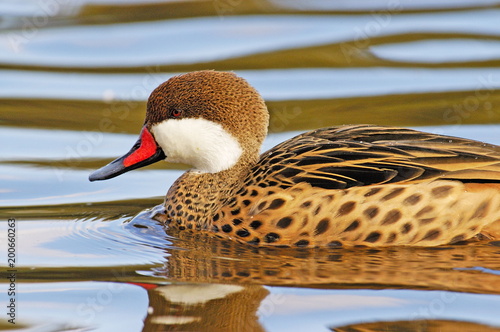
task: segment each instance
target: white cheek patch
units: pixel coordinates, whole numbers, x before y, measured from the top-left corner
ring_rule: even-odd
[[[199,171],[203,172],[214,173],[228,169],[235,165],[242,154],[242,150],[236,138],[224,129],[220,124],[201,118],[187,118],[183,119],[168,119],[151,127],[151,130],[157,142],[163,150],[167,158],[164,160],[174,163],[184,163],[192,166]]]

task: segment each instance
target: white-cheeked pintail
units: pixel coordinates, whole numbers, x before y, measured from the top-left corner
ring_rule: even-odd
[[[300,247],[364,245],[369,246],[407,245],[430,246],[459,242],[479,237],[500,238],[500,146],[465,139],[422,132],[408,129],[367,125],[338,126],[311,131],[287,140],[261,155],[260,149],[267,132],[269,114],[260,94],[243,79],[230,72],[200,71],[173,77],[155,89],[149,97],[145,122],[138,141],[128,153],[91,174],[90,181],[109,179],[128,171],[162,160],[194,166],[175,181],[166,196],[163,211],[155,217],[178,230],[211,232],[216,235],[259,246],[285,246]]]

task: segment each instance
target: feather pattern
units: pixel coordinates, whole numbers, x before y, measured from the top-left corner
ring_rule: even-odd
[[[415,130],[365,125],[356,125],[320,129],[302,134],[280,144],[263,154],[259,162],[254,168],[250,178],[256,178],[253,174],[265,173],[267,181],[278,181],[282,189],[301,182],[308,182],[311,186],[327,189],[343,189],[355,186],[363,186],[379,184],[419,182],[434,179],[454,179],[455,174],[462,181],[500,182],[500,147],[470,140],[421,132]]]
[[[384,245],[410,245],[431,246],[470,239],[500,220],[500,147],[470,140],[420,132],[415,130],[365,125],[356,125],[320,129],[297,136],[280,144],[263,154],[246,178],[241,188],[217,214],[216,229],[233,238],[260,245],[326,246],[353,245],[379,246]]]

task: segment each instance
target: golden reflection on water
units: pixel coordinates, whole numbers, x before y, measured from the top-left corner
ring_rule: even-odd
[[[228,285],[194,284],[186,285],[169,285],[150,288],[148,292],[149,302],[151,309],[145,320],[144,331],[253,331],[258,332],[266,330],[258,319],[258,314],[272,314],[273,306],[263,300],[270,294],[264,287],[255,285],[240,286]],[[499,331],[495,327],[469,322],[448,320],[414,319],[405,321],[383,321],[372,323],[362,323],[343,326],[330,326],[331,331],[340,332],[400,331],[417,332],[421,331],[436,332],[446,332],[465,331],[484,332]],[[371,298],[361,297],[351,300],[358,301],[358,305],[366,304]],[[331,296],[330,301],[345,301],[350,299],[340,296]],[[378,301],[383,299],[374,299]]]
[[[500,243],[496,242],[478,244],[449,246],[434,248],[413,248],[405,247],[370,249],[366,248],[323,249],[255,248],[228,241],[210,238],[201,234],[177,234],[180,239],[172,239],[172,246],[188,250],[167,249],[169,255],[163,268],[156,270],[156,275],[165,277],[170,280],[185,282],[256,284],[280,286],[290,285],[301,287],[340,288],[372,288],[376,289],[393,288],[440,290],[496,294],[500,293],[500,277],[487,271],[500,271]],[[475,269],[479,264],[484,271]]]
[[[287,249],[253,248],[233,242],[182,232],[172,239],[172,248],[166,250],[164,266],[154,268],[156,277],[163,277],[174,283],[165,286],[143,285],[148,291],[149,302],[152,309],[145,321],[145,331],[178,330],[265,331],[258,318],[272,313],[275,309],[271,298],[264,300],[270,293],[264,286],[288,286],[321,289],[385,289],[444,290],[452,293],[445,296],[451,304],[457,298],[456,292],[500,294],[500,277],[490,272],[500,270],[500,243],[495,242],[472,245],[459,245],[434,248],[393,248],[309,249],[305,250]],[[465,331],[492,331],[497,329],[488,326],[467,322],[423,319],[425,315],[406,321],[382,321],[374,323],[332,327],[332,331],[422,331],[454,331],[459,327]],[[374,300],[373,307],[399,305],[398,299],[361,297],[354,295],[328,295],[328,302],[340,308],[352,305],[364,307]],[[295,301],[288,297],[288,306]],[[482,269],[476,269],[479,263]]]
[[[370,124],[381,124],[393,126],[418,126],[488,124],[500,122],[500,109],[495,108],[488,110],[480,108],[468,109],[463,106],[464,99],[475,95],[471,92],[450,92],[419,94],[404,94],[393,96],[356,97],[336,99],[291,100],[277,101],[268,101],[267,105],[271,115],[269,133],[310,129],[345,124],[365,123]],[[104,118],[102,112],[111,108],[109,103],[98,101],[70,100],[48,100],[4,99],[0,105],[3,126],[20,126],[26,128],[44,128],[137,134],[145,115],[145,102],[134,102],[118,101],[112,103],[113,112],[107,112]],[[488,96],[488,102],[492,105],[500,105],[500,95],[498,91]],[[449,105],[458,105],[455,108]]]
[[[367,332],[390,331],[400,331],[417,332],[421,331],[436,332],[474,331],[477,332],[489,332],[498,331],[497,328],[485,325],[468,322],[447,320],[414,320],[412,321],[405,321],[383,322],[359,324],[355,324],[347,326],[332,328],[332,331],[337,332]]]

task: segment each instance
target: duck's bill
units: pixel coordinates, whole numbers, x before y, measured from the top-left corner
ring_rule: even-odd
[[[89,180],[92,181],[104,180],[112,178],[131,170],[146,166],[166,158],[166,157],[163,151],[157,144],[149,130],[145,127],[143,127],[139,138],[130,151],[122,157],[118,158],[107,165],[95,171],[89,176]]]

